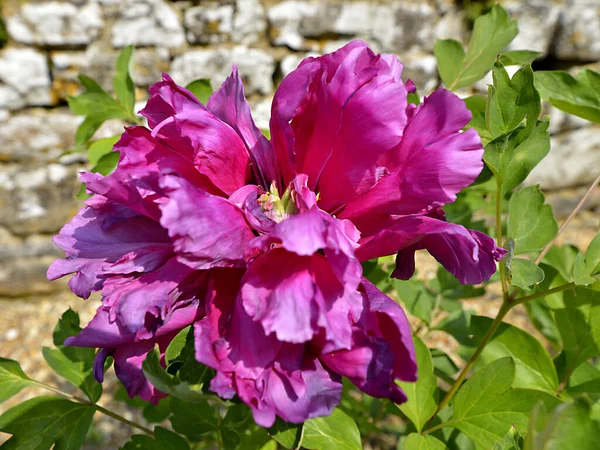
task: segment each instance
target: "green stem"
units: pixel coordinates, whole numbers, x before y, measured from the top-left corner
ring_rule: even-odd
[[[430,421],[443,409],[448,405],[453,397],[461,386],[464,380],[478,358],[489,341],[490,341],[498,327],[502,322],[503,319],[510,310],[512,306],[507,302],[504,301],[497,315],[493,321],[490,327],[477,348],[443,399],[438,406]]]
[[[88,400],[66,393],[52,386],[36,380],[29,380],[33,383],[43,388],[75,402],[87,405],[94,406],[96,410],[129,426],[137,429],[153,437],[154,437],[154,433],[149,429],[135,422],[129,420],[124,417],[97,404],[93,403]]]
[[[526,296],[524,297],[518,298],[512,302],[512,306],[525,303],[532,300],[559,292],[561,292],[575,286],[575,285],[572,281],[571,283],[567,283],[551,289]]]
[[[502,245],[502,225],[501,216],[502,186],[500,181],[498,179],[497,183],[496,196],[496,238],[497,244],[500,248]],[[501,280],[501,284],[503,296],[505,303],[509,297],[508,290],[508,286],[506,280],[506,276],[505,265],[502,259],[499,263],[499,272]]]

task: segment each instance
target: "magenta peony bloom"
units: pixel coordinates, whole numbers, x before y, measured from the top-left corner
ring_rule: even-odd
[[[190,92],[174,84],[167,75],[149,90],[152,96],[143,112],[149,127],[128,127],[115,148],[122,156],[112,175],[82,174],[89,191],[95,194],[54,240],[67,257],[52,264],[47,275],[51,280],[74,272],[69,284],[76,294],[86,299],[92,291],[101,291],[103,301],[93,321],[68,344],[101,348],[96,365],[99,380],[105,357],[113,355],[117,374],[130,393],[155,402],[162,396],[144,378],[140,363],[157,343],[163,351],[179,329],[194,323],[196,359],[217,371],[210,388],[225,399],[237,395],[250,406],[258,424],[271,427],[277,415],[291,423],[329,414],[340,401],[343,375],[368,394],[401,402],[407,399],[395,381],[415,381],[416,365],[410,327],[402,309],[362,276],[361,261],[397,253],[396,277],[406,279],[414,273],[414,251],[425,248],[463,283],[477,283],[490,278],[504,252],[488,236],[445,221],[440,206],[455,200],[458,191],[473,182],[483,166],[481,142],[473,130],[460,132],[472,117],[462,101],[446,90],[437,90],[417,107],[407,104],[407,93],[415,86],[400,79],[402,64],[392,55],[375,55],[365,43],[356,41],[329,55],[307,59],[283,80],[274,98],[270,128],[272,140],[267,140],[255,125],[236,69],[204,107]]]

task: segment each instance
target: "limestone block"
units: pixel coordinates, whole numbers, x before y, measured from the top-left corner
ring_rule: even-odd
[[[200,6],[190,8],[185,11],[184,20],[185,26],[187,31],[186,35],[188,42],[192,43],[209,44],[214,44],[228,41],[233,28],[233,21],[234,9],[233,5],[222,5],[217,2],[202,3]]]
[[[51,1],[36,3],[24,3],[18,14],[10,16],[6,18],[8,33],[15,40],[22,43],[46,46],[80,46],[87,45],[98,37],[104,24],[101,8],[95,1],[87,1],[79,6],[66,2]]]
[[[528,184],[540,184],[542,188],[553,189],[571,187],[590,184],[598,175],[598,167],[600,167],[600,126],[595,125],[556,135],[551,137],[551,149],[548,155],[532,172],[527,180]]]
[[[51,83],[48,65],[44,54],[33,49],[26,48],[22,49],[12,48],[6,48],[0,55],[0,80],[4,87],[0,92],[0,108],[17,109],[25,105],[40,106],[45,106],[54,104],[51,94],[50,87]]]
[[[586,60],[591,61],[600,59],[600,4],[595,0],[582,0],[574,3],[564,8],[561,12],[557,31],[551,53],[559,59],[568,60]]]
[[[189,51],[175,58],[172,63],[170,74],[178,84],[185,85],[197,79],[204,78],[209,78],[214,89],[218,88],[225,79],[231,73],[232,65],[236,64],[245,84],[245,91],[247,95],[257,92],[263,94],[269,94],[273,89],[273,74],[275,70],[275,60],[270,54],[262,50],[250,48],[243,46],[238,46],[230,49],[210,49]]]
[[[260,40],[262,36],[266,34],[267,25],[266,14],[263,6],[260,0],[236,0],[233,27],[231,34],[233,42],[246,45],[250,45],[255,43]]]
[[[168,3],[162,0],[124,0],[121,5],[119,16],[112,30],[112,45],[118,48],[131,44],[137,46],[156,46],[170,48],[178,48],[185,43],[184,29],[177,14]]]
[[[552,2],[535,0],[521,1],[512,0],[502,3],[512,17],[518,21],[519,33],[515,39],[509,45],[508,50],[520,50],[525,49],[537,51],[545,55],[549,52],[559,19],[560,7]]]
[[[33,166],[49,161],[55,161],[64,152],[74,145],[75,132],[82,119],[63,110],[52,112],[44,110],[40,110],[30,113],[14,115],[4,122],[0,122],[0,140],[3,144],[0,148],[0,161],[16,162],[20,164]]]

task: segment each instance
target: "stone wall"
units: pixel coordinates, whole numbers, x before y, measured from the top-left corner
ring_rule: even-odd
[[[53,246],[50,239],[81,205],[73,196],[79,185],[75,174],[85,166],[82,154],[64,154],[73,144],[74,133],[81,119],[70,114],[66,106],[66,96],[78,93],[77,75],[82,72],[98,80],[109,91],[115,59],[120,47],[135,44],[133,76],[138,89],[137,100],[144,102],[147,88],[167,70],[180,85],[198,78],[211,78],[216,88],[236,63],[240,69],[260,127],[267,127],[272,89],[304,56],[332,51],[353,38],[366,39],[377,51],[397,53],[405,65],[405,74],[414,80],[421,93],[428,93],[440,84],[432,51],[436,38],[453,38],[466,42],[469,33],[465,13],[451,0],[315,0],[226,0],[204,1],[128,0],[77,0],[67,1],[3,0],[3,17],[8,34],[8,43],[0,52],[0,254],[0,296],[38,295],[61,289],[61,285],[44,281],[47,264],[60,253]],[[543,65],[573,69],[600,61],[600,7],[597,0],[508,0],[501,2],[520,22],[521,34],[510,47],[534,49],[544,53]],[[549,188],[563,188],[591,182],[600,166],[600,129],[551,109],[552,153],[531,178]],[[106,123],[96,137],[115,135],[121,129],[122,123]],[[485,89],[486,80],[477,84],[479,89]]]

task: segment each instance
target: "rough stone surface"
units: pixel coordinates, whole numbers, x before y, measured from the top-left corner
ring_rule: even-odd
[[[267,25],[266,14],[263,6],[260,0],[236,0],[235,12],[232,33],[231,35],[233,42],[246,45],[252,45],[259,41],[266,33]]]
[[[45,55],[33,49],[26,49],[6,48],[0,55],[0,80],[3,84],[0,87],[0,108],[13,109],[18,109],[26,105],[39,106],[53,105],[54,101],[51,95],[50,87],[51,83],[48,65]]]
[[[185,40],[184,33],[179,17],[169,4],[161,0],[124,0],[121,5],[119,16],[112,29],[112,46],[121,47],[131,44],[137,46],[158,46],[170,48],[177,48],[184,44]]]
[[[208,2],[196,7],[190,8],[185,11],[184,23],[187,31],[186,35],[187,39],[190,43],[213,44],[224,42],[228,40],[233,28],[234,5],[222,5],[217,2]]]
[[[5,227],[14,234],[25,235],[32,233],[51,233],[59,229],[79,208],[81,204],[74,196],[77,192],[80,184],[76,176],[78,168],[72,166],[66,167],[59,164],[50,164],[43,167],[27,170],[14,165],[2,166],[0,170],[0,217],[0,226]]]
[[[233,63],[237,65],[245,83],[246,94],[258,93],[267,94],[273,90],[273,74],[275,70],[275,60],[270,54],[261,50],[238,46],[231,49],[201,50],[191,51],[175,58],[171,66],[171,74],[175,81],[183,85],[200,78],[210,78],[214,89],[218,88],[225,79],[231,72]]]
[[[590,184],[598,175],[598,169],[600,165],[600,126],[592,126],[556,135],[551,138],[551,150],[549,154],[532,172],[527,180],[528,184],[540,184],[543,189],[555,189]]]
[[[82,119],[65,112],[49,113],[43,110],[38,110],[28,114],[21,114],[13,116],[4,122],[0,122],[0,140],[3,144],[0,148],[0,161],[15,162],[25,165],[32,166],[43,164],[50,161],[56,161],[61,154],[72,147],[74,143],[74,133]]]
[[[580,0],[562,10],[559,21],[556,38],[553,44],[552,52],[557,58],[567,60],[582,60],[587,61],[600,59],[600,4],[595,0]]]
[[[38,3],[25,3],[18,14],[6,18],[7,26],[10,37],[18,42],[43,46],[80,46],[88,44],[98,37],[104,23],[100,6],[95,1],[81,2],[81,6],[76,6],[72,3],[51,1]]]
[[[510,15],[518,21],[519,33],[509,46],[509,50],[518,50],[527,49],[537,51],[545,55],[549,52],[559,19],[560,10],[559,6],[548,1],[516,1],[512,1],[503,3]]]

